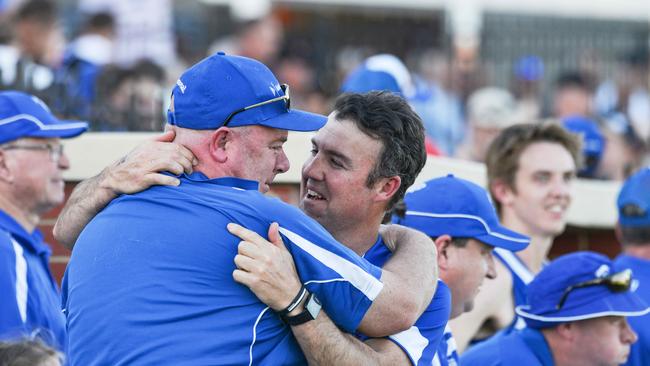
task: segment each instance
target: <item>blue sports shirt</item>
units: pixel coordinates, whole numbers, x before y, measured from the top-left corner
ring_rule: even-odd
[[[451,328],[447,325],[444,330],[443,337],[439,344],[438,349],[435,356],[433,361],[432,366],[459,366],[459,356],[457,352],[457,347],[456,342],[451,332]]]
[[[398,346],[407,354],[413,365],[431,365],[438,346],[441,341],[451,310],[451,294],[449,289],[443,281],[438,281],[437,289],[431,302],[423,314],[417,320],[413,326],[405,331],[387,337]],[[381,235],[375,244],[365,253],[364,258],[377,266],[383,267],[393,253],[384,245]],[[368,339],[364,335],[359,335],[359,339]]]
[[[631,327],[638,334],[638,341],[631,346],[630,354],[626,366],[635,366],[650,365],[650,314],[640,316],[628,317],[627,319]],[[646,303],[650,304],[650,261],[627,255],[621,254],[614,261],[615,266],[619,269],[623,269],[628,268],[632,269],[634,277],[638,286],[635,291]]]
[[[233,221],[266,237],[269,225],[277,220],[286,245],[292,255],[301,280],[318,296],[328,314],[337,325],[348,332],[354,332],[383,285],[379,280],[382,271],[338,242],[323,228],[296,208],[257,192],[257,182],[233,178],[209,179],[197,171],[189,176],[182,175],[179,187],[157,186],[133,195],[124,195],[113,201],[87,225],[76,243],[63,284],[63,303],[69,334],[69,358],[71,365],[144,365],[167,364],[210,365],[292,365],[307,363],[288,326],[246,287],[235,282],[232,277],[239,239],[228,232],[225,225]]]
[[[551,350],[539,329],[526,328],[518,330],[514,330],[508,334],[502,333],[474,346],[463,353],[460,358],[460,365],[466,366],[554,366]]]
[[[511,273],[513,281],[513,298],[515,307],[527,304],[527,287],[534,277],[534,275],[514,252],[500,248],[495,248],[493,252],[495,257],[500,260],[509,271]],[[524,319],[515,314],[512,323],[502,330],[502,332],[508,333],[514,329],[523,329],[526,325]]]
[[[12,339],[33,336],[37,336],[50,345],[60,350],[64,350],[65,342],[65,320],[60,307],[60,298],[58,288],[49,270],[49,258],[51,254],[51,249],[43,240],[41,233],[37,230],[31,233],[26,232],[15,220],[0,209],[0,339]]]

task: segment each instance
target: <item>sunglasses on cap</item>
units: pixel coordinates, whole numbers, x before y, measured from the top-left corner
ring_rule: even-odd
[[[570,292],[576,289],[593,286],[605,285],[613,292],[624,292],[629,290],[632,282],[632,272],[629,268],[622,271],[615,273],[609,276],[586,281],[572,285],[566,288],[556,307],[557,310],[560,310],[564,304]]]
[[[253,108],[259,107],[280,101],[284,101],[288,111],[290,108],[290,92],[288,84],[281,84],[280,86],[282,91],[284,95],[277,97],[261,102],[242,108],[231,113],[224,121],[223,126],[227,126],[231,119],[237,114]]]

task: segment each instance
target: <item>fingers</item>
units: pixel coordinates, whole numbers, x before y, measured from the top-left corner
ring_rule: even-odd
[[[255,280],[255,276],[245,271],[239,269],[235,269],[233,272],[233,279],[237,282],[241,284],[245,285],[250,288],[252,284],[253,284]]]
[[[279,232],[279,225],[277,222],[273,222],[270,226],[268,232],[268,237],[270,242],[279,247],[283,247],[285,245],[284,244]]]
[[[244,241],[250,242],[255,245],[264,245],[265,243],[272,244],[255,232],[234,223],[229,223],[227,226],[228,231],[232,234],[238,237]]]
[[[255,265],[255,260],[251,258],[244,255],[239,254],[235,256],[234,262],[238,269],[248,272],[251,272]]]
[[[180,184],[180,180],[175,177],[157,173],[150,173],[145,176],[143,182],[144,188],[154,185],[177,186]]]
[[[238,254],[244,255],[250,258],[254,258],[259,252],[258,248],[255,244],[245,241],[241,241],[238,246]]]

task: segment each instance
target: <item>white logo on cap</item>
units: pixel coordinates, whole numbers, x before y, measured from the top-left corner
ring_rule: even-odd
[[[418,183],[413,185],[409,188],[408,188],[406,192],[408,193],[412,193],[420,190],[426,188],[426,183]]]
[[[34,102],[38,104],[44,109],[48,112],[51,113],[50,109],[49,108],[42,100],[37,97],[33,96],[31,96],[31,98]]]
[[[184,94],[184,93],[186,89],[186,87],[181,80],[182,79],[178,79],[176,83],[180,89],[182,94]]]
[[[605,277],[609,274],[610,270],[610,268],[608,265],[604,264],[603,264],[596,270],[595,275],[596,277],[600,278]]]

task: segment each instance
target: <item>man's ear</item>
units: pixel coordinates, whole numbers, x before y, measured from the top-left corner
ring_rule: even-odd
[[[12,184],[14,180],[14,177],[12,172],[7,163],[6,156],[5,152],[1,149],[0,150],[0,180],[9,184]]]
[[[393,196],[397,193],[401,185],[401,179],[398,175],[386,178],[382,178],[377,181],[375,186],[377,194],[376,201],[380,201],[387,202],[391,200]]]
[[[574,339],[575,338],[575,334],[574,334],[578,325],[577,323],[573,322],[565,322],[567,323],[562,323],[557,326],[555,330],[557,334],[561,336],[562,338],[570,341]]]
[[[441,270],[447,270],[450,265],[450,252],[452,245],[452,238],[448,235],[445,234],[438,237],[434,242],[436,246],[438,253],[438,265]]]
[[[225,163],[228,159],[229,153],[233,153],[232,152],[233,145],[231,143],[235,137],[233,132],[230,128],[226,127],[221,127],[212,133],[209,138],[209,153],[212,158],[216,161],[220,163]]]
[[[502,207],[511,205],[514,200],[515,196],[514,190],[507,184],[501,180],[495,180],[490,186],[490,190],[495,200],[499,202]]]

